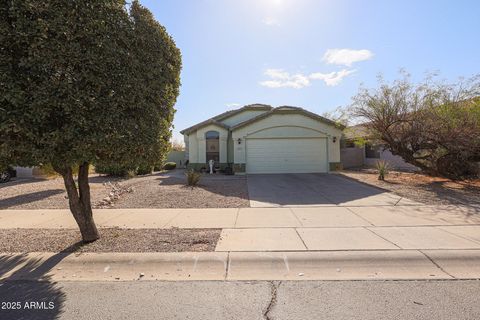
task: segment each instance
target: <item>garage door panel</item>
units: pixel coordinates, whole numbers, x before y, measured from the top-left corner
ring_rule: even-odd
[[[297,173],[320,172],[327,172],[327,167],[326,138],[300,138],[298,139],[247,139],[247,173]]]

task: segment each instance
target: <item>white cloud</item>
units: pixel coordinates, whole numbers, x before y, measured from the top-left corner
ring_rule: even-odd
[[[280,26],[280,25],[279,21],[275,18],[271,17],[265,17],[262,21],[262,23],[268,26]]]
[[[353,70],[343,69],[339,71],[328,73],[321,73],[319,72],[306,75],[298,73],[296,74],[291,74],[281,69],[267,69],[263,74],[271,79],[262,81],[258,84],[270,88],[291,88],[300,89],[311,85],[311,80],[322,80],[328,86],[336,86],[347,76],[357,71]]]
[[[339,84],[345,77],[356,72],[355,68],[351,70],[346,69],[342,69],[342,70],[336,72],[326,73],[312,73],[309,77],[310,79],[315,80],[323,80],[327,86],[335,86]]]
[[[291,75],[291,74],[281,69],[268,69],[263,73],[271,79],[260,82],[260,85],[271,88],[292,88],[299,89],[310,85],[310,81],[307,76],[300,74],[295,74]]]
[[[240,107],[242,105],[238,103],[229,103],[225,105],[228,106],[226,107],[233,108]]]
[[[374,54],[370,51],[366,49],[359,50],[347,49],[328,49],[323,56],[322,60],[330,64],[342,65],[349,66],[356,62],[368,60],[372,58]]]

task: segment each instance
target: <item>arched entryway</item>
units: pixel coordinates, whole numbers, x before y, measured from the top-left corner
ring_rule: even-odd
[[[216,161],[214,162],[218,163],[220,159],[219,146],[219,132],[217,131],[209,131],[204,135],[206,135],[205,140],[206,138],[206,161],[208,164],[209,160],[211,160]]]

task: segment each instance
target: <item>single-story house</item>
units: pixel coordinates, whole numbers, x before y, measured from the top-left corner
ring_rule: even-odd
[[[393,169],[405,171],[415,171],[420,169],[406,162],[399,155],[394,155],[381,144],[369,141],[369,134],[365,125],[360,124],[349,127],[344,130],[341,142],[341,157],[342,167],[346,169],[357,167],[375,167],[378,160],[386,160]]]
[[[340,143],[343,127],[328,119],[298,107],[284,106],[274,108],[268,105],[260,104],[253,104],[234,110],[228,111],[202,122],[181,131],[184,136],[185,144],[185,157],[189,167],[198,170],[207,167],[208,160],[214,160],[217,167],[223,169],[227,167],[232,168],[235,174],[272,173],[295,173],[328,172],[340,167]]]

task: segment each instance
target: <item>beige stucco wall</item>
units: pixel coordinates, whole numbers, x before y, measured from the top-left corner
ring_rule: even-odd
[[[184,161],[189,159],[189,137],[188,135],[184,135],[185,154],[185,156]]]
[[[380,153],[380,158],[377,159],[373,158],[365,158],[364,162],[366,166],[373,167],[375,167],[378,160],[384,160],[388,162],[393,169],[411,171],[415,171],[420,169],[404,161],[401,157],[397,155],[393,155],[390,150],[380,150],[379,155]]]
[[[344,148],[340,150],[341,154],[341,161],[343,168],[347,169],[348,168],[360,167],[364,165],[365,156],[365,152],[364,147],[359,148],[357,147],[350,147],[348,148]]]
[[[175,162],[178,168],[182,167],[185,163],[185,151],[170,151],[167,156],[166,158],[166,162]]]
[[[14,167],[14,168],[16,171],[16,177],[19,178],[30,178],[34,176],[34,168],[32,167]]]
[[[244,111],[227,118],[220,121],[230,127],[240,123],[267,112],[267,110],[246,110]]]
[[[199,129],[195,132],[191,133],[185,140],[187,142],[188,140],[188,155],[190,163],[206,163],[206,145],[205,136],[206,132],[211,131],[215,131],[219,132],[219,154],[221,163],[227,163],[227,147],[228,131],[224,128],[220,127],[216,125],[209,125]]]
[[[235,143],[240,137],[242,144],[234,143],[234,163],[245,163],[246,159],[245,154],[246,138],[277,138],[282,136],[287,137],[328,137],[328,157],[329,162],[340,162],[340,139],[342,131],[335,127],[301,114],[274,114],[270,116],[233,131],[232,135],[232,139]],[[333,137],[336,137],[336,143],[333,142]]]

